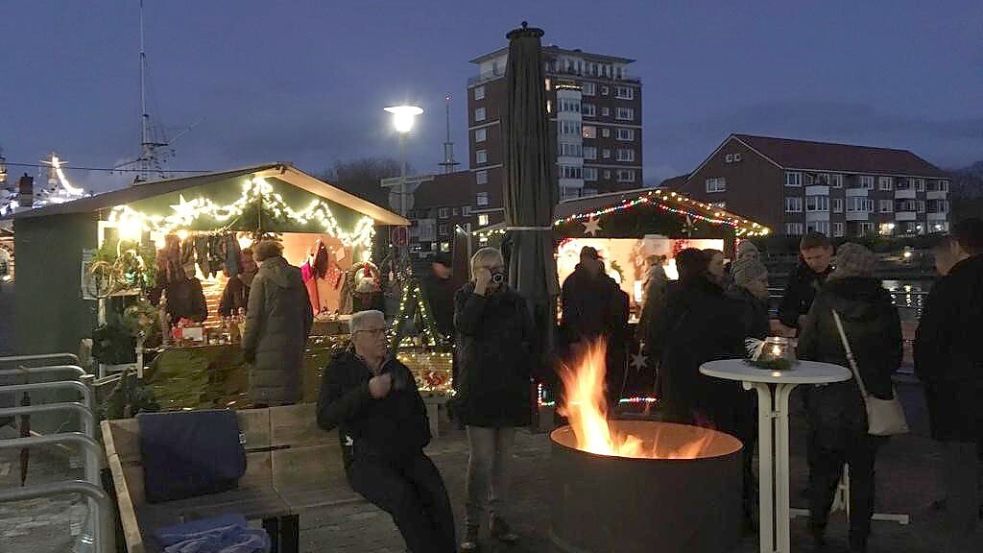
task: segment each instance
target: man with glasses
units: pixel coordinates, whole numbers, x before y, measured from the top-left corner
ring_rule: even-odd
[[[391,515],[410,551],[417,553],[455,552],[455,537],[453,515],[442,477],[432,462],[423,452],[431,437],[425,406],[409,369],[389,354],[387,349],[386,324],[382,311],[369,310],[354,314],[350,321],[351,347],[335,354],[325,370],[319,397],[317,415],[319,426],[328,432],[338,426],[347,477],[353,489]]]

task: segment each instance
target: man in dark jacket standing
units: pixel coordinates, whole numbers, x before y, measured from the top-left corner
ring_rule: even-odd
[[[945,274],[932,288],[920,319],[914,346],[915,372],[924,384],[933,437],[943,443],[947,517],[949,525],[946,534],[953,540],[948,546],[953,551],[978,550],[983,543],[983,529],[977,519],[981,503],[979,447],[983,447],[983,348],[980,343],[983,326],[983,221],[974,218],[965,220],[956,225],[950,237],[936,250],[937,266]]]
[[[453,513],[441,475],[423,450],[431,438],[425,406],[409,369],[387,353],[386,324],[382,311],[369,310],[356,313],[350,321],[351,347],[334,355],[324,374],[319,396],[317,416],[319,426],[328,432],[338,426],[349,481],[353,489],[390,514],[412,553],[453,553],[455,549]]]
[[[288,264],[282,256],[282,244],[274,241],[262,241],[255,247],[255,257],[261,266],[250,288],[245,334],[243,340],[244,359],[253,365],[250,371],[249,395],[255,407],[293,404],[300,400],[304,351],[313,320],[309,301],[299,268]]]
[[[811,232],[801,238],[800,247],[801,261],[791,275],[778,310],[778,318],[788,336],[793,336],[808,312],[817,293],[832,270],[831,264],[833,248],[828,238],[823,233]]]
[[[455,331],[453,319],[454,315],[454,297],[456,290],[452,277],[452,263],[450,258],[447,254],[439,253],[432,258],[431,271],[423,281],[423,290],[438,330],[446,337],[453,340]]]
[[[460,547],[461,552],[476,550],[478,532],[484,514],[488,513],[491,535],[498,540],[510,544],[519,538],[508,526],[506,497],[511,455],[516,428],[530,425],[532,404],[530,384],[533,344],[532,324],[526,301],[505,282],[504,263],[501,253],[494,248],[482,248],[476,252],[471,261],[473,280],[458,291],[455,297],[455,315],[459,368],[459,378],[456,383],[455,413],[467,427],[469,454],[466,490],[466,533]]]
[[[838,252],[836,269],[815,299],[803,325],[797,352],[802,359],[830,363],[849,368],[850,364],[834,319],[833,310],[839,315],[851,350],[868,393],[880,399],[893,398],[892,375],[901,364],[903,349],[900,318],[889,294],[872,275],[876,260],[874,254],[859,244],[844,244]],[[842,382],[805,388],[807,396],[806,412],[809,424],[810,524],[817,545],[822,545],[829,512],[845,463],[850,467],[850,521],[849,540],[852,553],[865,552],[874,508],[874,472],[877,450],[886,438],[869,435],[864,399],[855,379]]]

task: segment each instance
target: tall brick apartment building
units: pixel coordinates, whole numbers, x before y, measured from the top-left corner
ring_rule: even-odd
[[[875,233],[886,235],[911,235],[947,231],[949,224],[949,177],[945,172],[910,151],[738,134],[732,134],[676,188],[680,191],[696,199],[715,204],[767,225],[777,234],[796,236],[813,229],[832,237],[859,236]]]
[[[642,98],[641,81],[627,72],[631,59],[546,46],[542,50],[551,127],[555,137],[558,183],[563,199],[642,187]],[[470,61],[479,67],[478,75],[470,79],[468,85],[469,137],[469,160],[478,190],[476,210],[501,210],[503,148],[500,122],[506,96],[505,71],[509,49],[503,48]]]

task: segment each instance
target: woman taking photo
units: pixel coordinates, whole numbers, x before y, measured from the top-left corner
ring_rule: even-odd
[[[892,375],[898,368],[903,356],[900,319],[889,294],[872,275],[876,260],[875,255],[863,246],[847,243],[837,250],[835,268],[818,294],[802,326],[798,349],[799,358],[850,367],[850,362],[834,318],[834,310],[842,322],[843,330],[868,394],[886,400],[893,398]],[[866,552],[874,501],[874,468],[877,449],[887,438],[869,435],[865,402],[855,378],[844,382],[806,388],[806,409],[810,430],[810,528],[817,546],[822,546],[829,512],[845,464],[849,466],[850,484],[850,552]]]
[[[492,248],[481,248],[471,259],[472,281],[456,292],[454,318],[459,369],[453,410],[467,428],[469,444],[469,459],[466,486],[466,528],[460,551],[477,551],[479,527],[486,510],[489,517],[489,529],[492,537],[506,543],[515,543],[519,538],[508,526],[505,504],[510,460],[515,428],[529,425],[531,420],[530,378],[533,336],[530,317],[525,300],[506,284],[504,262],[500,252]]]

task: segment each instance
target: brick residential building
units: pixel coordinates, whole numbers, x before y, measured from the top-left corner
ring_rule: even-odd
[[[949,224],[949,176],[943,171],[910,151],[738,134],[732,134],[681,183],[676,181],[678,191],[696,199],[717,205],[769,226],[776,235],[798,236],[813,229],[832,237],[860,236],[878,233],[885,235],[912,235],[947,231]]]
[[[627,72],[632,59],[545,46],[542,51],[549,113],[557,162],[557,174],[561,197],[568,198],[642,187],[642,108],[641,81]],[[476,210],[501,211],[501,203],[503,148],[500,122],[506,96],[505,71],[509,49],[503,48],[471,60],[479,69],[478,75],[470,79],[468,85],[469,163],[479,189]]]

